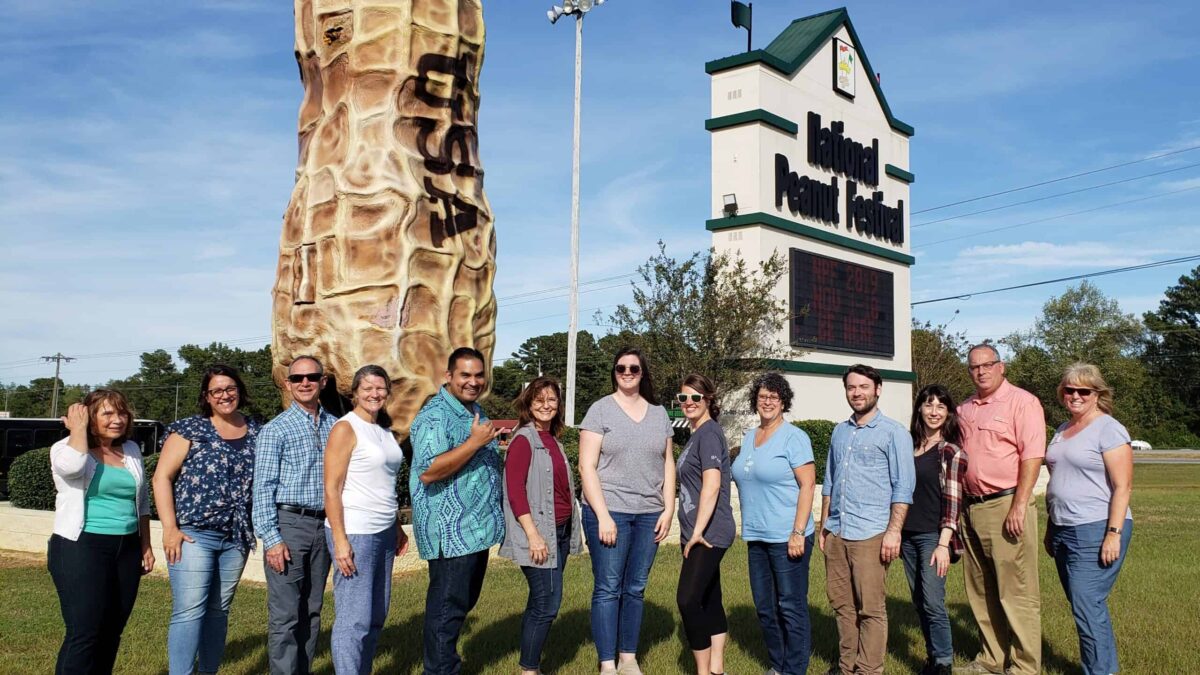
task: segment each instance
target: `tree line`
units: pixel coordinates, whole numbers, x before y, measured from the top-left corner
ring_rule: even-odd
[[[772,359],[796,358],[801,352],[778,339],[789,317],[786,303],[773,294],[788,268],[779,255],[755,265],[706,250],[683,258],[670,257],[660,242],[659,251],[638,269],[638,277],[632,284],[632,300],[595,320],[609,330],[604,336],[581,330],[577,336],[576,411],[580,417],[590,404],[611,391],[610,369],[612,354],[628,344],[642,348],[652,357],[656,388],[662,401],[669,402],[680,380],[689,372],[705,372],[729,392],[739,390]],[[993,340],[1007,359],[1009,380],[1039,396],[1052,426],[1066,420],[1055,392],[1065,367],[1079,360],[1098,365],[1115,390],[1116,415],[1138,439],[1163,447],[1200,447],[1200,270],[1198,266],[1166,290],[1158,308],[1139,317],[1122,311],[1118,303],[1086,280],[1048,300],[1030,328]],[[185,345],[174,356],[164,349],[142,353],[137,374],[105,384],[125,392],[139,417],[167,422],[195,413],[201,372],[211,363],[224,362],[241,370],[251,396],[250,414],[268,419],[279,411],[281,398],[272,378],[269,346],[249,351],[214,342],[208,346]],[[509,403],[527,382],[542,374],[566,380],[567,335],[564,331],[528,338],[508,357],[493,363],[490,394],[482,403],[488,415],[499,420],[515,416]],[[917,376],[914,393],[924,384],[942,382],[961,400],[974,391],[965,366],[969,337],[946,326],[914,322],[912,329],[913,368]],[[38,378],[24,385],[3,388],[11,416],[42,417],[50,414],[53,378]],[[89,387],[60,383],[59,410],[82,398]]]
[[[1070,364],[1081,361],[1097,365],[1114,391],[1114,414],[1136,438],[1164,447],[1200,447],[1200,279],[1199,266],[1166,290],[1158,308],[1138,316],[1123,311],[1117,302],[1086,280],[1047,300],[1031,327],[993,340],[1005,356],[1008,380],[1040,397],[1049,425],[1056,426],[1068,418],[1056,392],[1062,374]],[[948,385],[959,401],[974,390],[966,368],[966,353],[971,343],[964,333],[951,331],[947,326],[913,322],[913,366],[918,378],[916,386],[937,382]]]

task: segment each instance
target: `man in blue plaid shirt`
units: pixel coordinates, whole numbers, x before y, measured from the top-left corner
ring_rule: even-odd
[[[323,458],[325,445],[336,418],[319,405],[319,395],[326,382],[321,363],[311,356],[297,357],[288,368],[287,387],[294,403],[262,428],[257,439],[253,493],[253,521],[256,534],[263,542],[265,573],[268,585],[268,653],[272,674],[308,675],[315,652],[324,592],[331,561],[324,534]]]

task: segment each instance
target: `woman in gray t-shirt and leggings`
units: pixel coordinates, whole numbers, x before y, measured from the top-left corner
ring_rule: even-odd
[[[611,373],[614,393],[593,403],[580,426],[579,466],[584,500],[582,522],[594,574],[594,587],[591,611],[591,628],[598,655],[601,674],[641,675],[636,658],[643,608],[644,591],[659,543],[668,533],[675,505],[675,467],[672,450],[672,428],[664,407],[658,405],[647,361],[638,349],[624,349],[616,355]]]

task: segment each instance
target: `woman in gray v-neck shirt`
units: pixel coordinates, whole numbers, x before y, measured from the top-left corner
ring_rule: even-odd
[[[636,659],[643,606],[643,594],[659,543],[668,534],[675,502],[675,468],[672,449],[672,428],[664,407],[658,405],[647,361],[638,349],[624,349],[616,355],[611,373],[614,393],[593,403],[580,426],[579,466],[584,497],[582,520],[595,578],[591,614],[592,635],[597,648],[600,672],[641,675]]]

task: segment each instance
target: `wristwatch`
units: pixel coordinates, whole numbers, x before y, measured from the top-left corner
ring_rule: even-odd
[[[791,532],[792,535],[796,535],[802,538],[806,537],[804,532],[793,529]]]
[[[1112,526],[1107,527],[1107,533],[1112,533],[1120,535],[1121,533],[1121,529],[1116,527],[1110,527]]]

